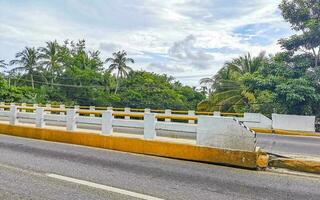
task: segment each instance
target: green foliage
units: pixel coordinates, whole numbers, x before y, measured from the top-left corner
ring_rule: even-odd
[[[313,67],[316,68],[319,66],[320,48],[320,2],[317,0],[283,0],[279,7],[280,7],[284,19],[290,23],[293,30],[301,32],[290,37],[285,39],[281,39],[279,42],[282,46],[285,49],[292,52],[304,52],[311,55],[314,61]]]
[[[81,40],[76,42],[66,40],[61,46],[57,41],[47,42],[45,47],[35,48],[26,48],[21,52],[17,53],[15,60],[10,62],[15,67],[6,77],[7,81],[1,78],[0,101],[15,102],[42,103],[49,103],[53,104],[62,103],[68,105],[93,105],[102,106],[127,107],[143,108],[147,107],[156,109],[161,108],[186,109],[194,109],[199,101],[204,100],[204,95],[193,88],[181,85],[179,82],[172,82],[172,78],[165,75],[160,75],[142,71],[134,72],[126,63],[134,63],[133,59],[127,57],[127,53],[124,51],[115,52],[112,57],[105,60],[112,63],[106,71],[103,66],[99,51],[87,51],[85,41]],[[112,71],[116,71],[116,76],[111,75]],[[30,84],[31,82],[32,87],[25,87]]]
[[[175,83],[171,83],[171,78],[164,75],[160,75],[143,71],[135,71],[131,72],[127,78],[122,80],[122,85],[119,89],[119,95],[123,98],[116,104],[120,106],[132,105],[132,107],[139,108],[147,107],[150,108],[158,108],[163,109],[167,108],[178,109],[194,109],[199,101],[200,101],[205,97],[202,94],[187,86],[183,86],[177,82]]]
[[[295,114],[311,114],[320,115],[320,110],[318,106],[320,98],[319,92],[320,88],[320,71],[319,67],[320,41],[320,4],[318,0],[283,0],[280,6],[284,19],[289,22],[294,30],[299,31],[299,33],[285,39],[280,39],[279,42],[286,51],[278,53],[267,58],[262,53],[257,57],[251,57],[250,54],[233,59],[231,62],[226,62],[225,66],[212,78],[203,79],[201,82],[212,85],[210,96],[198,105],[198,109],[204,110],[237,111],[260,112],[270,116],[272,112]]]

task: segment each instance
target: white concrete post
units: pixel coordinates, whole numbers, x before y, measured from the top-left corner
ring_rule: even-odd
[[[5,103],[4,102],[0,102],[0,106],[5,106]],[[4,108],[0,108],[0,111],[4,111]]]
[[[74,105],[74,109],[79,110],[80,108],[80,106],[78,105]]]
[[[89,106],[89,110],[91,111],[95,111],[95,106]],[[95,114],[90,114],[90,117],[95,117]]]
[[[21,107],[26,107],[27,106],[26,103],[21,103]],[[26,110],[24,109],[22,109],[21,112],[26,112]]]
[[[156,121],[155,114],[153,113],[145,113],[144,116],[144,139],[154,139],[156,136]]]
[[[18,121],[17,118],[17,106],[15,105],[10,105],[10,112],[9,123],[12,125],[16,125]]]
[[[151,109],[147,108],[145,108],[144,111],[144,113],[151,113]]]
[[[33,104],[34,109],[35,108],[38,107],[38,104]]]
[[[61,109],[65,109],[65,105],[60,105],[59,108]],[[65,112],[60,112],[60,115],[65,115]]]
[[[170,109],[166,109],[165,111],[165,115],[171,115],[171,110]],[[166,118],[165,121],[166,122],[171,122],[171,119]]]
[[[114,109],[111,107],[107,107],[108,112],[109,111],[112,111]]]
[[[125,109],[124,107],[124,112],[126,113],[130,113],[130,108],[126,107]],[[130,119],[130,116],[125,116],[125,119],[128,120]]]
[[[51,104],[47,104],[45,105],[46,109],[51,109]],[[51,111],[46,111],[45,113],[51,114]]]
[[[221,116],[221,112],[218,111],[214,111],[213,114],[215,116]]]
[[[67,129],[68,131],[72,131],[76,129],[77,125],[76,127],[76,117],[77,115],[76,111],[78,110],[74,109],[67,109],[67,121],[66,126],[67,124]]]
[[[188,116],[195,116],[195,111],[193,110],[189,110],[188,112]],[[189,125],[190,124],[194,124],[196,122],[193,120],[188,120]]]
[[[36,110],[36,127],[39,128],[43,128],[45,126],[44,117],[44,108],[40,107],[37,107]]]
[[[113,128],[112,124],[113,120],[112,111],[108,110],[107,111],[103,111],[102,116],[102,125],[101,130],[103,135],[109,135],[113,133]]]

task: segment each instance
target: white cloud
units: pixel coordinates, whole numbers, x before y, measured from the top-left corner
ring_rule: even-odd
[[[206,74],[210,75],[218,71],[225,61],[244,53],[249,52],[256,54],[266,49],[267,53],[274,53],[280,49],[276,40],[288,34],[289,25],[285,23],[279,13],[278,6],[281,0],[253,0],[249,1],[237,0],[228,1],[222,0],[168,0],[164,1],[152,0],[116,0],[112,1],[94,0],[89,2],[84,0],[46,1],[29,0],[20,2],[10,1],[0,1],[0,55],[7,60],[12,59],[15,53],[25,46],[36,46],[43,45],[45,41],[56,39],[60,41],[67,39],[75,40],[85,38],[89,47],[101,50],[103,58],[109,57],[111,52],[122,49],[128,50],[129,56],[136,59],[136,63],[133,67],[137,69],[141,68],[161,72],[165,72],[178,77],[196,74]],[[198,77],[179,80],[191,85],[198,85]],[[251,24],[264,24],[263,27],[247,26]],[[268,38],[267,42],[261,43],[264,37]],[[248,32],[243,34],[242,26]],[[240,28],[239,32],[234,31]]]

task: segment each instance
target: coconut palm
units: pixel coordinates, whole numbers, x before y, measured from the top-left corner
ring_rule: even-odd
[[[7,64],[6,65],[5,60],[0,60],[0,68],[6,68]]]
[[[106,63],[111,62],[107,71],[110,73],[114,71],[117,71],[116,80],[116,86],[115,93],[116,95],[119,85],[119,78],[125,77],[128,76],[129,72],[132,71],[132,68],[127,65],[127,63],[134,63],[134,60],[131,58],[127,58],[127,53],[124,51],[120,51],[113,53],[113,58],[107,58],[105,61]]]
[[[234,111],[235,108],[240,108],[249,104],[255,101],[255,97],[253,93],[248,90],[241,82],[241,77],[248,73],[251,74],[255,72],[267,62],[264,52],[261,52],[257,57],[253,57],[248,53],[247,55],[234,59],[230,62],[226,62],[224,66],[216,75],[211,78],[207,78],[200,80],[200,83],[211,84],[212,88],[212,92],[207,99],[199,103],[198,108],[200,110],[208,110],[212,111],[216,110],[227,111]]]
[[[10,65],[19,65],[11,70],[14,72],[20,71],[25,72],[26,72],[29,77],[30,75],[31,85],[34,90],[34,74],[38,66],[38,58],[39,58],[37,50],[33,47],[32,48],[26,47],[25,48],[23,51],[17,53],[15,56],[16,59],[10,61]]]
[[[39,61],[40,66],[41,66],[50,74],[51,84],[53,84],[57,76],[61,73],[62,69],[61,58],[59,54],[59,51],[60,47],[56,40],[52,42],[48,42],[46,43],[46,47],[42,47],[38,49],[39,51],[39,59],[41,59],[40,63]]]
[[[252,57],[250,53],[248,53],[245,55],[234,59],[230,62],[228,62],[225,64],[227,68],[236,71],[242,75],[246,73],[253,73],[255,72],[262,66],[266,63],[266,59],[265,52],[263,51],[256,57]]]
[[[6,64],[4,60],[0,60],[0,70],[1,68],[6,69],[7,64]],[[2,75],[5,73],[0,73]]]

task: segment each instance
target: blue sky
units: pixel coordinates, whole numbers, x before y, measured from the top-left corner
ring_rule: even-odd
[[[136,69],[142,69],[171,75],[187,85],[198,86],[200,78],[213,75],[222,67],[224,62],[247,52],[255,55],[262,51],[269,53],[274,53],[281,50],[277,43],[278,39],[292,34],[289,24],[284,21],[278,8],[279,0],[162,0],[31,0],[0,0],[0,59],[11,60],[16,52],[21,50],[26,46],[42,46],[45,41],[54,40],[62,41],[66,39],[74,40],[86,39],[89,49],[99,49],[103,58],[109,57],[112,52],[123,49],[128,51],[130,57],[134,58],[136,62],[132,67]]]

